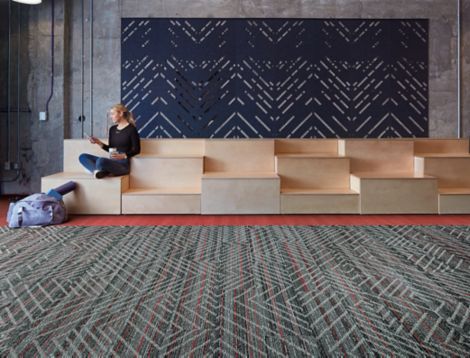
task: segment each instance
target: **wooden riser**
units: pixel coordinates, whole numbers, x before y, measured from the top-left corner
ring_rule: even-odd
[[[80,164],[79,159],[80,154],[85,153],[101,157],[109,157],[109,153],[105,151],[95,144],[91,144],[88,140],[78,139],[68,139],[64,141],[64,172],[81,172],[85,171],[84,167]],[[102,140],[107,143],[107,140],[103,139]]]
[[[214,179],[204,178],[202,181],[201,206],[201,214],[280,214],[280,183],[279,179],[240,179],[236,178],[230,179]]]
[[[146,214],[243,214],[316,213],[409,214],[422,213],[470,213],[470,159],[468,139],[425,139],[151,139],[141,139],[142,154],[131,159],[131,176],[107,178],[98,181],[85,172],[77,158],[83,152],[105,157],[109,154],[85,139],[64,139],[64,173],[42,178],[42,191],[56,187],[70,180],[77,181],[77,191],[66,195],[64,199],[70,213],[89,214],[120,214],[122,206],[125,213]],[[368,171],[372,176],[360,176]]]
[[[350,158],[350,167],[352,173],[359,172],[383,172],[387,173],[396,172],[413,172],[413,140],[361,139],[345,139],[338,142],[339,148],[339,155]]]
[[[77,183],[77,188],[72,192],[67,194],[63,197],[68,213],[73,214],[121,214],[121,192],[127,189],[129,184],[129,176],[103,178],[99,180],[95,179],[90,175],[77,173],[73,174],[57,174],[42,178],[41,185],[41,191],[46,192],[50,189],[55,188],[71,180]]]
[[[204,139],[157,139],[159,140],[151,139],[141,139],[141,154],[167,155],[174,156],[184,156],[186,155],[203,156],[205,143]]]
[[[143,156],[132,159],[130,181],[131,188],[149,188],[164,187],[168,188],[189,187],[200,187],[201,183],[201,178],[203,170],[203,157],[189,158],[177,158],[147,157]]]
[[[204,172],[274,172],[274,140],[264,139],[238,139],[230,140],[216,139],[206,140],[205,147],[205,153]]]
[[[349,158],[316,158],[312,157],[308,158],[290,157],[276,156],[276,170],[281,179],[281,188],[290,188],[307,189],[314,188],[318,189],[327,188],[349,188],[350,167]]]
[[[414,153],[417,155],[424,153],[469,153],[469,143],[468,139],[435,139],[423,138],[421,139],[414,139]]]
[[[359,214],[359,194],[319,194],[291,195],[281,194],[281,214]]]
[[[327,153],[333,156],[337,155],[338,151],[338,139],[318,139],[314,140],[308,139],[275,139],[275,154],[285,154],[290,153],[294,154],[311,153]]]
[[[470,214],[470,193],[465,194],[439,194],[439,214]]]
[[[175,156],[185,156],[189,155],[202,157],[204,152],[204,139],[161,139],[157,140],[149,139],[141,139],[141,154],[143,155],[147,154]],[[108,157],[109,153],[100,148],[98,145],[94,145],[85,139],[66,139],[64,142],[64,172],[78,172],[83,170],[83,169],[78,160],[79,155],[83,153],[87,153],[98,156],[104,157]],[[108,139],[100,138],[103,142],[108,143]]]
[[[201,196],[198,194],[189,194],[159,195],[141,195],[123,194],[122,199],[122,213],[125,214],[201,214]]]
[[[432,179],[386,178],[372,179],[368,178],[352,179],[351,188],[360,190],[360,214],[433,214],[438,213],[438,202],[437,179]]]
[[[415,157],[415,173],[418,175],[426,175],[438,178],[438,184],[439,188],[470,187],[470,156],[466,157]]]

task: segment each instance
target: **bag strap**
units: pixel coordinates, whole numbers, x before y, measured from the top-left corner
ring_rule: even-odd
[[[18,226],[21,227],[23,222],[23,208],[24,207],[20,206],[17,213],[18,219]]]

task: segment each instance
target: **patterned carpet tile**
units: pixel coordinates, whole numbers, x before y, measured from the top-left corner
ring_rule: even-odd
[[[85,356],[224,356],[281,357],[398,355],[403,356],[470,356],[470,227],[464,226],[209,226],[124,227],[52,227],[12,230],[0,226],[0,356]]]

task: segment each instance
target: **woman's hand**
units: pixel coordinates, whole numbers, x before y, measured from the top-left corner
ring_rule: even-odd
[[[114,152],[110,153],[110,159],[122,160],[127,158],[127,155],[125,153]]]
[[[97,144],[101,146],[103,145],[103,141],[102,143],[101,140],[94,136],[90,136],[89,139],[90,143],[95,144]]]

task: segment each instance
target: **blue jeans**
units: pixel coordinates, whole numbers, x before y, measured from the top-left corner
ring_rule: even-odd
[[[124,175],[129,174],[130,170],[130,164],[128,159],[117,160],[103,157],[99,157],[89,154],[84,153],[79,156],[79,160],[82,165],[88,170],[92,173],[96,170],[103,171],[116,176],[120,176]]]

